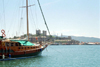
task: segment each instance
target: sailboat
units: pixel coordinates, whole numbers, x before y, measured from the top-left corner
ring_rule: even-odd
[[[2,32],[2,36],[0,36],[0,60],[8,60],[12,58],[27,57],[40,55],[44,49],[49,45],[47,44],[43,45],[42,42],[39,42],[39,45],[34,44],[36,43],[31,43],[29,40],[29,32],[28,28],[29,30],[28,25],[28,0],[26,0],[26,7],[27,21],[27,40],[19,40],[21,39],[15,40],[10,40],[4,39],[5,35],[5,30],[2,29],[1,32]],[[40,5],[39,0],[38,1],[38,3],[40,7],[41,12],[43,16],[43,18],[45,22],[46,26],[47,26],[43,13]],[[47,28],[48,30],[48,27]]]

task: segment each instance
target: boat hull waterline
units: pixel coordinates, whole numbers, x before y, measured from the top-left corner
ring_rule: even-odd
[[[26,51],[23,51],[11,53],[11,57],[9,57],[9,54],[5,55],[7,57],[4,59],[2,59],[2,54],[0,60],[1,61],[14,60],[19,59],[32,58],[33,57],[40,56],[42,52],[47,46],[47,45],[43,48],[42,48],[34,50],[29,50],[25,52]]]

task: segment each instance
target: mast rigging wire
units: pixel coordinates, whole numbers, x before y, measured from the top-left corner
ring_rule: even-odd
[[[35,17],[37,18],[35,18],[37,25],[37,29],[39,29],[38,21],[37,14],[37,7],[36,9],[37,5],[35,5]],[[36,0],[34,0],[34,3],[36,3]]]
[[[21,17],[19,23],[19,31],[18,31],[20,35],[22,33],[20,32],[22,28],[20,27],[22,27],[21,24],[22,26],[23,16],[22,18],[23,14],[23,8],[21,11]],[[24,3],[24,0],[22,0],[22,7]]]
[[[4,11],[4,13],[1,14],[0,20],[2,18],[2,16],[4,14],[4,22],[5,22],[5,9],[6,9],[6,7],[8,5],[9,2],[9,0],[7,1],[6,4],[4,4],[5,3],[4,0],[2,0],[3,1],[3,11]],[[2,26],[4,25],[0,24],[1,26],[0,27],[1,27],[1,30],[3,28]],[[6,27],[5,28],[6,29]],[[5,6],[6,5],[6,6]],[[6,25],[5,26],[6,26]]]
[[[37,28],[35,22],[34,17],[33,19],[33,14],[31,8],[30,9],[30,10],[33,22],[34,22],[35,28],[36,29]],[[33,23],[32,24],[33,26]]]
[[[13,37],[13,35],[14,33],[12,34],[10,32],[12,28],[13,32],[16,30],[14,30],[16,25],[14,24],[15,18],[13,18],[17,15],[15,15],[17,12],[17,6],[16,8],[17,4],[15,4],[13,5],[14,9],[13,8],[14,12],[12,14],[12,18],[10,23],[11,23],[8,29],[7,35],[8,34],[10,38],[10,34],[11,35],[12,35],[11,37]],[[17,2],[18,2],[18,1],[17,0]]]
[[[30,6],[30,10],[33,22],[34,22],[35,28],[37,28],[33,15],[31,7]],[[30,0],[29,0],[29,4],[30,4]],[[32,22],[32,24],[33,24],[33,23]]]
[[[37,0],[41,11],[44,21],[48,31],[49,35],[51,35],[47,24],[43,13],[39,0]]]
[[[3,1],[3,8],[4,20],[4,27],[6,30],[5,18],[5,5],[4,7],[5,3],[4,5],[4,0]]]

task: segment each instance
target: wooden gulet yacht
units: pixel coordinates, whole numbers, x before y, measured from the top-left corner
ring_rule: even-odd
[[[36,45],[36,43],[33,43],[29,42],[29,32],[28,28],[29,30],[28,23],[28,0],[26,0],[26,8],[27,22],[27,40],[8,40],[3,38],[7,35],[5,35],[5,30],[2,29],[1,32],[2,32],[2,36],[0,36],[0,59],[13,58],[21,57],[36,56],[40,54],[41,54],[41,53],[48,45],[47,44],[43,45],[42,42],[39,42],[39,45]],[[45,22],[46,26],[47,26],[43,13],[40,5],[39,0],[38,1],[42,15],[43,15],[43,18]],[[48,27],[47,28],[48,30]]]

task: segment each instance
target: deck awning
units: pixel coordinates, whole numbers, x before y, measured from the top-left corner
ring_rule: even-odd
[[[18,42],[25,46],[33,46],[34,44],[28,41],[24,40],[12,40],[10,41]]]

